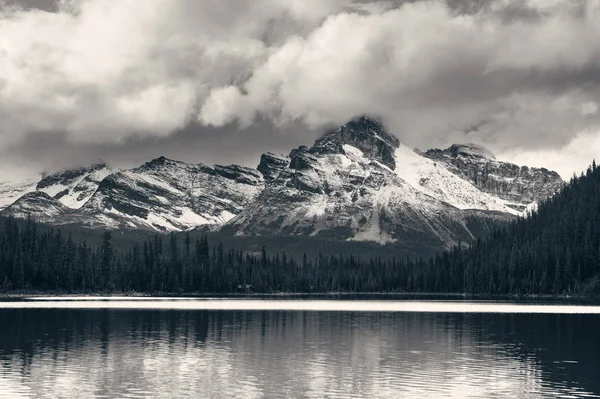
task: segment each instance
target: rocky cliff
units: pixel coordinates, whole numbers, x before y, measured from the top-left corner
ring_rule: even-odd
[[[479,146],[472,144],[460,145],[456,144],[444,150],[434,149],[426,151],[423,155],[435,161],[456,175],[469,181],[483,191],[507,201],[508,205],[519,211],[524,211],[527,206],[553,194],[563,186],[564,182],[558,173],[544,168],[537,168],[522,166],[496,160],[494,155],[489,151]]]

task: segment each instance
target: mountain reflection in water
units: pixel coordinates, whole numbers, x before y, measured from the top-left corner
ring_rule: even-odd
[[[194,398],[358,397],[381,398],[416,397],[482,397],[533,398],[562,396],[579,397],[600,397],[600,360],[600,316],[571,314],[473,314],[451,313],[263,311],[73,309],[51,308],[47,309],[0,309],[0,397],[53,398],[123,397]]]

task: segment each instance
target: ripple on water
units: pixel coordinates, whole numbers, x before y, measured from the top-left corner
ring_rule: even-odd
[[[535,315],[424,313],[331,312],[115,309],[29,309],[0,310],[0,325],[7,327],[0,330],[0,397],[13,398],[147,398],[231,398],[293,397],[370,398],[487,398],[598,397],[598,364],[590,353],[600,353],[600,344],[596,338],[600,331],[596,315]]]

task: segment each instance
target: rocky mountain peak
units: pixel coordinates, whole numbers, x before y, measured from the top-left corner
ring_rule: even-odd
[[[338,128],[334,130],[327,132],[322,138],[318,139],[310,150],[312,154],[344,153],[343,145],[348,144],[361,150],[367,156],[384,164],[392,169],[395,169],[395,159],[394,155],[395,151],[400,145],[399,140],[391,134],[387,133],[383,125],[377,120],[364,116],[354,119]]]
[[[290,163],[290,157],[279,155],[269,152],[262,154],[260,162],[257,168],[258,171],[264,176],[265,180],[274,180],[278,178],[280,174],[286,170]]]
[[[487,232],[498,223],[513,219],[562,187],[563,183],[558,174],[542,168],[528,168],[496,160],[491,152],[476,144],[456,144],[447,148],[420,152],[403,145],[374,118],[359,117],[336,129],[329,130],[310,147],[301,146],[291,151],[288,156],[269,153],[262,154],[257,169],[236,165],[210,165],[186,163],[161,156],[136,168],[111,171],[101,163],[46,175],[39,181],[0,183],[0,214],[24,218],[30,215],[40,221],[56,225],[74,224],[91,228],[140,229],[163,231],[182,231],[202,226],[223,234],[271,237],[284,236],[304,236],[311,240],[337,240],[345,245],[349,242],[364,241],[395,245],[408,252],[437,251],[460,242],[467,242]]]
[[[85,175],[107,168],[105,162],[99,162],[90,165],[77,168],[60,171],[48,174],[44,174],[42,178],[38,183],[36,187],[38,190],[58,184],[66,186]]]
[[[491,160],[495,160],[496,158],[494,154],[489,150],[483,146],[472,143],[468,143],[464,144],[454,144],[446,150],[454,157],[461,156],[481,158],[485,158]]]
[[[529,204],[536,203],[552,195],[564,186],[564,182],[558,173],[544,168],[537,168],[517,165],[497,160],[491,152],[483,147],[473,144],[455,144],[446,149],[431,149],[421,154],[445,166],[449,171],[470,182],[484,192],[488,193],[506,201],[509,206],[521,212],[527,209]]]
[[[456,143],[445,149],[430,149],[425,152],[424,155],[431,158],[442,157],[450,158],[454,159],[461,158],[468,162],[469,161],[480,161],[484,162],[491,161],[495,161],[496,159],[495,155],[488,149],[480,145],[472,143]]]
[[[139,169],[144,170],[149,170],[159,168],[159,169],[165,167],[163,166],[179,164],[182,162],[178,161],[172,160],[164,156],[160,156],[158,157],[153,159],[145,163],[139,167]]]
[[[61,202],[42,191],[33,191],[25,194],[11,205],[2,211],[2,214],[6,216],[11,216],[19,218],[26,218],[31,215],[37,220],[41,222],[52,222],[57,217],[62,216],[67,212],[68,208],[64,206]]]

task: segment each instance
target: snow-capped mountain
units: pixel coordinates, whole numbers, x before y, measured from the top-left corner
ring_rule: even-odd
[[[453,245],[459,240],[470,241],[500,222],[513,219],[542,199],[554,193],[564,184],[557,173],[542,169],[523,167],[499,161],[486,149],[470,144],[452,146],[445,150],[418,151],[403,145],[375,120],[363,116],[327,133],[310,147],[300,146],[287,156],[264,153],[256,170],[240,166],[211,166],[191,164],[160,157],[134,169],[112,170],[101,164],[49,174],[36,182],[0,183],[0,214],[25,218],[29,215],[43,222],[60,225],[75,224],[94,228],[178,231],[207,226],[224,234],[240,236],[303,236],[348,241],[368,241],[397,244],[406,247],[418,245],[434,249]]]
[[[202,225],[220,226],[237,214],[260,193],[264,185],[262,175],[256,170],[235,165],[229,166],[217,166],[195,165],[160,157],[137,168],[111,171],[103,164],[45,175],[37,184],[26,186],[26,193],[4,209],[1,214],[24,218],[30,215],[37,220],[58,225],[77,224],[93,228],[124,229],[143,229],[165,231],[177,231],[190,229]]]
[[[28,179],[30,180],[17,181],[13,182],[0,182],[0,210],[4,209],[15,202],[17,200],[24,195],[35,190],[37,184],[37,180]]]
[[[117,172],[110,175],[101,182],[96,192],[80,210],[69,216],[73,223],[79,220],[90,227],[101,227],[133,229],[152,229],[164,231],[186,230],[202,225],[221,226],[237,214],[261,192],[264,186],[262,175],[256,170],[235,165],[210,167],[202,164],[195,165],[160,157],[137,168]]]
[[[325,135],[310,148],[303,146],[292,151],[288,157],[263,154],[259,169],[267,178],[266,188],[255,201],[221,229],[237,235],[304,235],[349,240],[410,245],[427,245],[438,248],[456,244],[459,239],[467,242],[499,222],[514,218],[520,213],[508,205],[505,200],[484,192],[468,181],[430,159],[399,143],[397,139],[386,132],[380,124],[368,118],[359,118]]]
[[[58,200],[50,196],[46,193],[42,191],[31,191],[18,198],[14,203],[0,213],[4,216],[13,216],[17,218],[26,218],[31,217],[36,220],[43,223],[60,223],[60,221],[70,210]]]
[[[42,175],[41,180],[35,181],[28,180],[21,183],[0,184],[0,209],[4,209],[1,214],[24,218],[30,216],[38,221],[50,223],[59,222],[59,219],[73,210],[78,209],[86,203],[96,191],[100,182],[113,172],[102,163],[98,163],[89,166]]]
[[[103,163],[98,163],[88,166],[54,173],[45,175],[36,185],[36,191],[45,193],[58,200],[65,206],[72,209],[79,209],[86,203],[96,191],[101,181],[113,172]]]

